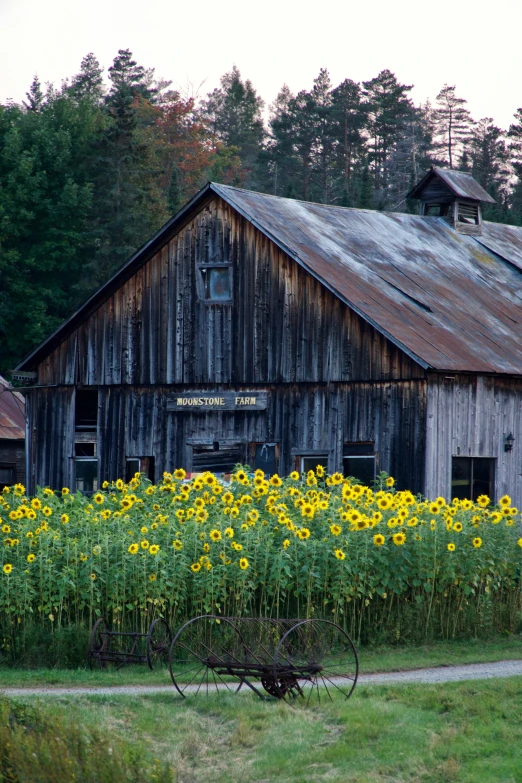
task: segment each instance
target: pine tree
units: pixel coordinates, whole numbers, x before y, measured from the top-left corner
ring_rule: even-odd
[[[102,75],[103,71],[97,59],[93,53],[89,53],[82,59],[80,72],[73,77],[69,90],[71,94],[79,100],[86,98],[96,103],[100,103],[104,94],[104,88]]]
[[[455,87],[445,84],[437,96],[434,114],[435,124],[435,139],[434,148],[441,157],[441,161],[448,164],[450,168],[458,167],[458,159],[462,157],[470,140],[473,123],[470,113],[465,107],[467,101],[455,95]]]
[[[245,187],[258,188],[261,175],[259,168],[260,162],[259,158],[265,136],[265,132],[261,114],[264,103],[249,80],[243,81],[238,68],[234,65],[231,71],[223,75],[220,80],[221,87],[210,92],[201,107],[202,114],[209,127],[213,144],[220,142],[226,146],[235,148],[241,160],[244,171],[243,179]]]
[[[364,90],[363,94],[367,102],[368,119],[367,128],[370,138],[369,146],[370,150],[369,158],[373,169],[376,189],[384,192],[388,185],[388,160],[393,150],[394,146],[401,136],[404,124],[411,111],[412,103],[406,94],[412,89],[412,85],[404,85],[399,83],[395,75],[387,69],[382,71],[372,80],[363,83]]]
[[[45,97],[41,88],[41,84],[37,75],[35,75],[32,82],[29,90],[26,94],[27,102],[23,101],[23,106],[29,111],[36,112],[40,111],[45,101]]]
[[[337,158],[337,170],[340,175],[340,202],[347,206],[351,205],[353,196],[352,177],[354,168],[366,152],[366,144],[364,136],[364,130],[367,118],[366,111],[363,105],[360,85],[349,79],[345,79],[339,86],[332,90],[331,133],[336,142]]]

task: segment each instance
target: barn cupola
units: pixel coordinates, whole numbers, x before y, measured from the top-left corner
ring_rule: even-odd
[[[421,203],[420,215],[443,217],[457,232],[473,235],[480,235],[482,231],[482,224],[481,203],[493,204],[494,200],[469,173],[457,170],[432,167],[425,176],[408,194],[408,198],[419,199]]]

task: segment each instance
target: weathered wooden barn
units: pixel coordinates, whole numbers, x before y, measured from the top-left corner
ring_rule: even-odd
[[[13,391],[7,381],[0,375],[0,490],[6,485],[25,482],[25,402],[23,396],[19,392]]]
[[[92,492],[102,481],[143,471],[153,478],[173,469],[229,471],[237,461],[283,474],[317,464],[368,480],[383,470],[395,476],[400,487],[444,497],[511,494],[516,504],[522,504],[522,228],[482,222],[481,203],[492,199],[468,174],[433,168],[411,194],[421,200],[421,215],[375,212],[300,202],[209,183],[64,324],[20,364],[18,370],[37,372],[35,386],[27,391],[29,485],[68,486]]]

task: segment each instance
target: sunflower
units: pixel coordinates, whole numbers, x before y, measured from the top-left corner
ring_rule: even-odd
[[[380,534],[376,534],[373,538],[374,544],[377,546],[381,546],[385,544],[385,538],[384,536]]]
[[[517,544],[521,547],[522,547],[522,538],[520,538],[517,540]]]
[[[239,560],[239,565],[242,570],[244,570],[248,569],[249,566],[249,562],[247,558],[244,557]]]
[[[101,554],[101,546],[99,545],[97,545],[93,547],[93,553],[94,555],[98,555]]]
[[[283,483],[281,478],[276,474],[275,474],[273,475],[272,475],[269,481],[270,485],[276,487],[280,487]]]
[[[447,546],[448,551],[452,552],[455,551],[456,546],[455,545],[454,543],[448,543]]]
[[[289,539],[285,539],[283,542],[283,547],[285,550],[289,547],[291,543]],[[519,540],[522,542],[522,539]]]
[[[395,482],[395,480],[394,478],[390,476],[385,481],[385,485],[390,488],[394,486]]]
[[[152,582],[156,581],[157,577],[155,573],[151,574],[150,574],[148,578],[150,579],[148,580]]]
[[[402,545],[404,544],[406,540],[406,536],[404,533],[398,532],[392,536],[393,543],[398,546]]]
[[[13,568],[12,564],[8,563],[7,563],[3,566],[3,570],[5,574],[9,574],[12,572]]]
[[[95,573],[91,573],[90,577],[93,582],[96,578],[96,574]]]
[[[69,523],[69,516],[65,513],[61,515],[61,521],[64,525]]]
[[[502,508],[506,507],[510,507],[512,503],[511,499],[509,495],[504,495],[499,499],[498,503]]]
[[[7,524],[6,524],[2,526],[2,533],[7,534],[12,531],[9,525]]]
[[[183,468],[179,468],[174,471],[173,475],[176,480],[184,480],[186,477],[186,472]]]
[[[477,537],[473,539],[472,542],[474,548],[480,548],[482,545],[482,539],[479,537]]]
[[[229,527],[227,527],[224,532],[227,537],[232,538],[234,537],[234,532],[233,528]]]
[[[159,545],[151,545],[149,549],[149,553],[152,555],[154,555],[158,554],[160,549]]]
[[[42,505],[40,500],[37,498],[33,498],[31,502],[31,505],[33,509],[37,510],[41,509]]]
[[[296,471],[292,471],[289,476],[292,480],[297,481],[299,480],[300,476],[300,474]]]
[[[62,496],[65,496],[69,494],[70,492],[70,491],[67,487],[63,487],[61,491]]]
[[[480,495],[477,499],[477,504],[482,508],[484,508],[488,506],[490,502],[490,498],[486,495]]]
[[[128,552],[133,555],[138,553],[139,549],[139,545],[136,543],[132,543],[128,548]]]
[[[334,524],[330,526],[330,531],[332,535],[336,536],[340,535],[342,531],[342,527],[336,524]]]
[[[104,503],[104,498],[103,494],[99,493],[96,493],[93,498],[94,502],[100,505]]]
[[[175,540],[174,540],[172,545],[177,551],[181,550],[183,546],[182,542],[177,539]]]
[[[146,526],[142,526],[140,530],[140,531],[144,536],[147,532],[148,534],[148,528]]]
[[[201,568],[201,564],[199,563],[195,563],[190,566],[191,570],[195,573],[199,572]]]
[[[145,550],[149,548],[149,542],[146,540],[142,540],[140,543],[141,548]]]
[[[381,511],[389,509],[391,505],[391,501],[386,497],[380,497],[377,502],[377,506]]]
[[[340,560],[344,560],[346,556],[342,549],[335,549],[334,552],[335,557]]]
[[[47,517],[51,516],[52,514],[52,509],[48,506],[44,506],[42,510],[42,513]]]
[[[301,540],[305,540],[309,538],[311,534],[309,529],[307,528],[302,528],[298,529],[296,534],[300,539]]]

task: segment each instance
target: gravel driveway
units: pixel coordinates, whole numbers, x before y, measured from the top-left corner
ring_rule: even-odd
[[[409,671],[371,674],[359,674],[357,686],[386,684],[409,683],[437,683],[518,676],[522,676],[522,660],[513,660],[490,663],[486,663],[455,666],[446,666]],[[165,686],[129,686],[65,688],[57,687],[0,688],[0,693],[9,696],[64,696],[87,695],[103,696],[126,695],[143,695],[161,693],[172,693],[173,697],[178,695],[175,690],[170,684]],[[249,692],[246,688],[240,692]]]

